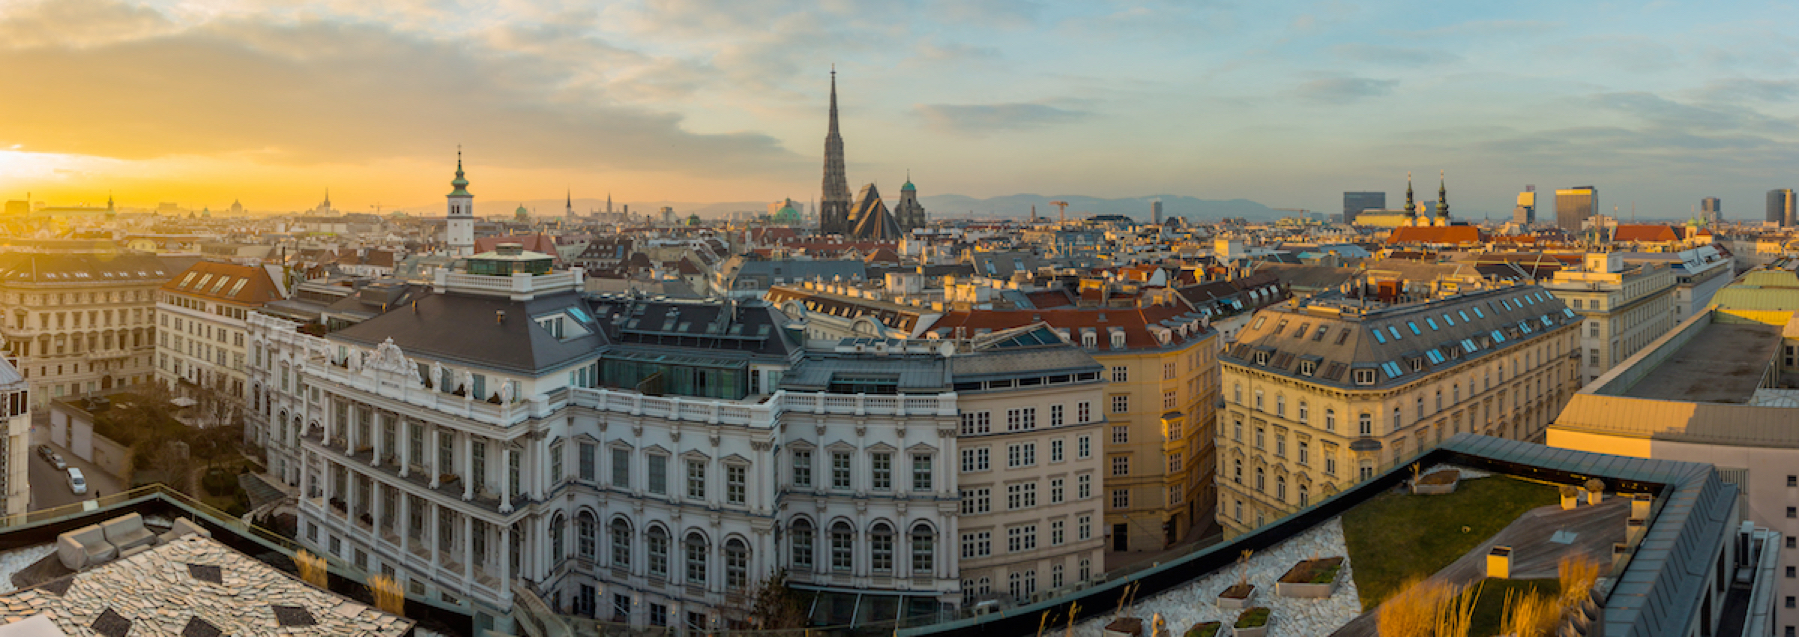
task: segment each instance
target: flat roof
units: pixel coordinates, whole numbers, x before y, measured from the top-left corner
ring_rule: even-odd
[[[1622,395],[1627,397],[1697,402],[1748,403],[1762,382],[1763,373],[1778,351],[1782,337],[1780,325],[1711,323]],[[1731,356],[1719,356],[1720,352],[1731,352]]]

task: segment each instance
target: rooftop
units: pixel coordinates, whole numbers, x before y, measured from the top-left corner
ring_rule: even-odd
[[[1627,397],[1722,403],[1748,403],[1764,380],[1764,375],[1782,342],[1781,327],[1762,324],[1731,324],[1714,322],[1707,325],[1642,379],[1620,394]],[[1719,356],[1719,352],[1731,352],[1731,356]]]

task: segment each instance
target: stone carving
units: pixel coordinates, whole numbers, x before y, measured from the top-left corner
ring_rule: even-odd
[[[466,398],[474,399],[481,398],[473,396],[474,380],[472,372],[465,370],[461,373],[460,382],[460,387],[469,393]]]
[[[369,368],[379,372],[393,374],[417,384],[421,382],[417,372],[417,367],[406,358],[401,350],[390,337],[378,346],[374,356],[369,362]]]
[[[514,391],[512,382],[501,382],[500,400],[503,405],[510,404],[513,402],[513,395]]]

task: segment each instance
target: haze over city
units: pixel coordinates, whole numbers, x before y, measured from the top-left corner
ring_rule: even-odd
[[[55,204],[99,203],[111,190],[123,206],[227,207],[234,199],[259,212],[310,208],[329,187],[340,208],[434,211],[460,143],[483,202],[612,197],[621,201],[757,201],[816,198],[829,70],[837,67],[850,180],[895,185],[911,174],[923,194],[1145,196],[1165,193],[1211,199],[1247,198],[1275,207],[1333,210],[1343,190],[1402,191],[1405,171],[1445,171],[1462,215],[1505,215],[1518,188],[1597,184],[1608,207],[1636,202],[1642,214],[1683,218],[1700,196],[1722,196],[1729,213],[1752,214],[1766,189],[1792,186],[1796,40],[1782,33],[1799,9],[1788,3],[1511,3],[1476,7],[1419,2],[1349,3],[714,1],[583,3],[481,2],[454,3],[65,0],[0,5],[0,80],[17,91],[0,109],[0,192]]]

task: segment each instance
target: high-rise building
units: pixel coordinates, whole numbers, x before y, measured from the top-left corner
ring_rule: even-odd
[[[1536,194],[1533,185],[1527,185],[1523,191],[1518,194],[1516,207],[1513,212],[1513,222],[1521,224],[1531,224],[1536,222]]]
[[[1592,216],[1598,208],[1596,187],[1590,186],[1579,186],[1568,189],[1557,189],[1556,194],[1556,212],[1557,226],[1567,231],[1576,232],[1582,229],[1582,222]]]
[[[1160,225],[1162,221],[1162,204],[1161,200],[1157,199],[1151,201],[1151,219],[1154,224]]]
[[[849,222],[850,208],[852,202],[845,169],[843,141],[839,131],[837,100],[835,88],[835,72],[833,67],[831,75],[828,129],[825,148],[822,196],[819,210],[820,230],[823,234],[847,234],[853,230]]]
[[[1722,221],[1721,204],[1721,200],[1717,197],[1704,197],[1701,202],[1701,218],[1705,220],[1709,223],[1718,223]]]
[[[1351,191],[1343,193],[1343,223],[1348,224],[1353,224],[1357,215],[1364,210],[1381,210],[1385,208],[1385,192],[1360,192]]]
[[[1766,221],[1785,227],[1795,226],[1795,195],[1793,189],[1774,189],[1767,192]]]

